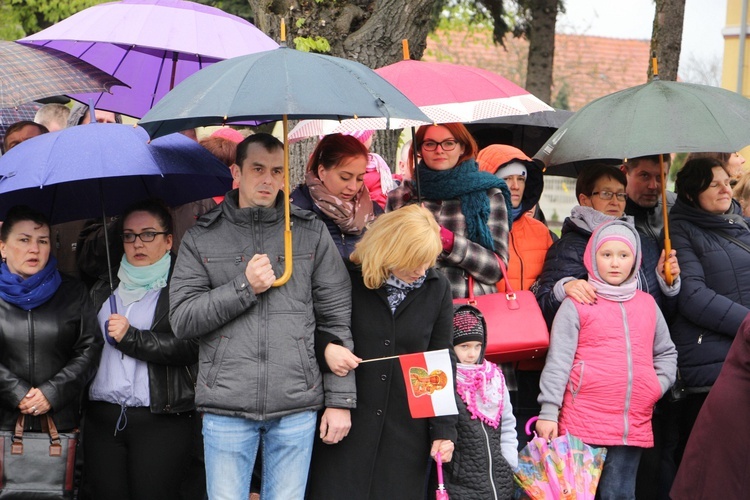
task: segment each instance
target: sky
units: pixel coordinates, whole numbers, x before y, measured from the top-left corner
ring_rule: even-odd
[[[622,38],[650,39],[655,9],[653,0],[565,0],[566,13],[558,17],[557,26],[558,32]],[[680,77],[689,81],[699,79],[707,73],[714,77],[714,81],[697,81],[697,83],[719,84],[723,50],[723,37],[721,33],[726,21],[726,0],[686,0],[681,57],[679,71]]]

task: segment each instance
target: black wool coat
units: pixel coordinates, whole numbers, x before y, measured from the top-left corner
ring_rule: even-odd
[[[352,427],[347,437],[336,445],[325,445],[316,435],[307,492],[310,499],[341,500],[373,499],[412,500],[423,498],[431,459],[429,455],[433,439],[451,439],[455,444],[457,415],[426,419],[412,419],[409,412],[405,385],[398,359],[361,364],[355,371],[357,387],[357,408],[351,411]],[[396,310],[395,315],[391,313],[384,287],[372,290],[365,287],[360,269],[352,267],[350,273],[352,284],[352,330],[355,354],[363,359],[368,359],[449,348],[455,372],[455,360],[452,347],[453,321],[452,295],[449,281],[434,269],[430,269],[422,286],[410,292]]]

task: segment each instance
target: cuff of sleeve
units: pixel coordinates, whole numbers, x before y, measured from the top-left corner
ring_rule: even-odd
[[[235,289],[240,299],[244,306],[249,307],[256,299],[256,297],[249,282],[244,274],[244,272],[235,278],[234,283]]]
[[[679,276],[675,279],[671,287],[666,284],[666,282],[658,272],[656,275],[661,290],[664,295],[668,297],[674,297],[678,295],[681,287],[681,280]]]
[[[557,301],[561,302],[565,299],[566,295],[564,288],[564,285],[569,282],[576,279],[572,277],[566,277],[561,279],[555,284],[553,289],[553,293]]]
[[[539,415],[539,419],[551,421],[558,422],[559,409],[556,405],[549,403],[543,403],[541,406],[541,410]]]

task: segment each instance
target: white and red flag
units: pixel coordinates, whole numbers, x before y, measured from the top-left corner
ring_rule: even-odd
[[[443,349],[399,356],[407,393],[409,407],[412,418],[425,418],[446,415],[454,415],[458,413],[455,398],[455,391],[452,368],[448,349]]]

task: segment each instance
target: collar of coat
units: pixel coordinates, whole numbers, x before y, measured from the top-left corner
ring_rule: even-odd
[[[274,206],[267,208],[240,208],[238,202],[239,193],[237,188],[226,194],[223,202],[216,207],[199,218],[196,225],[207,227],[211,225],[222,217],[227,219],[231,222],[237,224],[249,224],[258,221],[262,223],[273,223],[284,219],[284,196],[283,192],[279,192]],[[315,218],[314,213],[299,208],[293,204],[291,206],[291,216],[306,220],[311,220]]]

